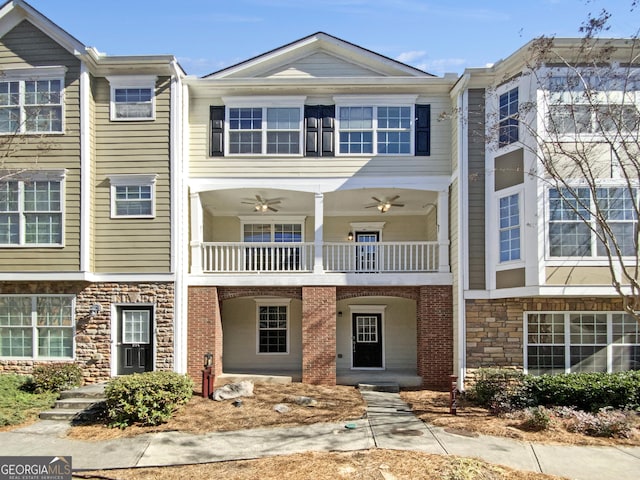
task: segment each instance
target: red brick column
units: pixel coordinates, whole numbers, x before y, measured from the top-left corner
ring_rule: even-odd
[[[453,374],[453,317],[452,286],[425,286],[420,288],[420,294],[417,311],[417,366],[418,374],[423,378],[423,386],[430,388],[448,388],[450,383],[449,375]]]
[[[302,382],[312,384],[336,385],[336,287],[302,287]]]
[[[196,389],[199,390],[201,385],[204,353],[213,353],[213,376],[222,374],[222,332],[221,315],[218,298],[218,291],[216,287],[189,287],[188,300],[188,374],[194,381]]]

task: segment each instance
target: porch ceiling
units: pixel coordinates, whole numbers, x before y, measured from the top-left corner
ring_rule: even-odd
[[[384,188],[345,190],[326,193],[324,197],[324,216],[379,216],[381,220],[388,216],[409,215],[425,215],[437,204],[437,192],[404,189]],[[218,216],[228,216],[251,215],[261,216],[288,215],[305,215],[309,216],[314,214],[314,193],[270,188],[252,188],[250,189],[235,189],[208,191],[200,193],[203,208],[213,215]],[[256,213],[251,203],[242,203],[255,201],[256,195],[269,200],[277,199],[281,202],[272,206],[279,212],[268,211],[264,214]],[[382,200],[394,197],[400,195],[394,202],[404,204],[404,207],[393,207],[387,212],[382,214],[375,208],[365,208],[374,203],[372,196]]]

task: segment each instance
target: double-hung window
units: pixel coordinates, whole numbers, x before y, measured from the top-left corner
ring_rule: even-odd
[[[3,76],[0,82],[0,134],[22,134],[59,133],[63,132],[63,100],[64,78],[65,69],[61,67],[38,67],[33,69],[8,69],[3,72]]]
[[[517,87],[504,93],[499,96],[499,146],[501,147],[518,141],[519,137],[519,133],[518,110],[519,106],[518,95],[518,89]]]
[[[73,296],[40,295],[32,296],[16,295],[0,296],[0,357],[44,359],[68,359],[73,357],[74,316]]]
[[[413,106],[371,106],[341,106],[338,110],[338,141],[339,145],[338,152],[345,155],[378,154],[382,155],[389,154],[412,155],[413,121]]]
[[[257,305],[257,350],[259,354],[287,354],[289,350],[289,301],[260,301]]]
[[[156,76],[109,76],[108,79],[111,89],[110,112],[110,119],[113,121],[130,121],[153,120],[155,113],[155,90]]]
[[[113,175],[109,177],[111,186],[111,218],[153,218],[155,215],[155,187],[157,175],[153,174],[140,174],[138,175]]]
[[[499,254],[500,262],[507,262],[521,259],[521,222],[519,193],[510,195],[499,198]]]
[[[0,245],[9,246],[61,246],[63,242],[63,181],[64,173],[58,172],[46,172],[42,171],[30,175],[26,174],[12,177],[0,182]]]
[[[526,371],[531,374],[542,374],[580,372],[615,372],[631,370],[640,370],[640,325],[632,316],[619,312],[531,312],[525,314],[526,348]]]
[[[554,257],[608,257],[607,248],[615,255],[615,248],[618,248],[623,256],[634,256],[638,254],[637,236],[638,220],[637,216],[638,204],[638,188],[613,187],[599,187],[592,190],[586,187],[548,189],[549,213],[549,256]],[[602,228],[606,225],[608,230]]]

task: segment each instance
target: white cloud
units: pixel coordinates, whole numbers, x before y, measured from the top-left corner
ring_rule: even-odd
[[[403,52],[399,54],[395,59],[401,62],[406,63],[413,62],[417,60],[426,56],[426,51],[409,51],[407,52]]]
[[[450,72],[459,73],[467,66],[467,60],[462,58],[440,58],[442,59],[427,60],[418,64],[412,64],[416,67],[422,70],[433,74],[440,75]]]

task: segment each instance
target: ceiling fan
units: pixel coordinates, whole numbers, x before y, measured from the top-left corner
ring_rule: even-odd
[[[280,199],[267,199],[257,194],[255,196],[255,200],[245,199],[250,201],[243,201],[240,203],[253,205],[254,211],[262,213],[266,213],[268,211],[276,212],[279,210],[272,206],[282,203]]]
[[[376,208],[382,213],[386,213],[392,206],[397,207],[404,207],[404,204],[400,203],[394,203],[399,197],[399,195],[396,195],[390,198],[380,199],[376,197],[371,197],[376,203],[371,204],[364,207],[367,208]]]

